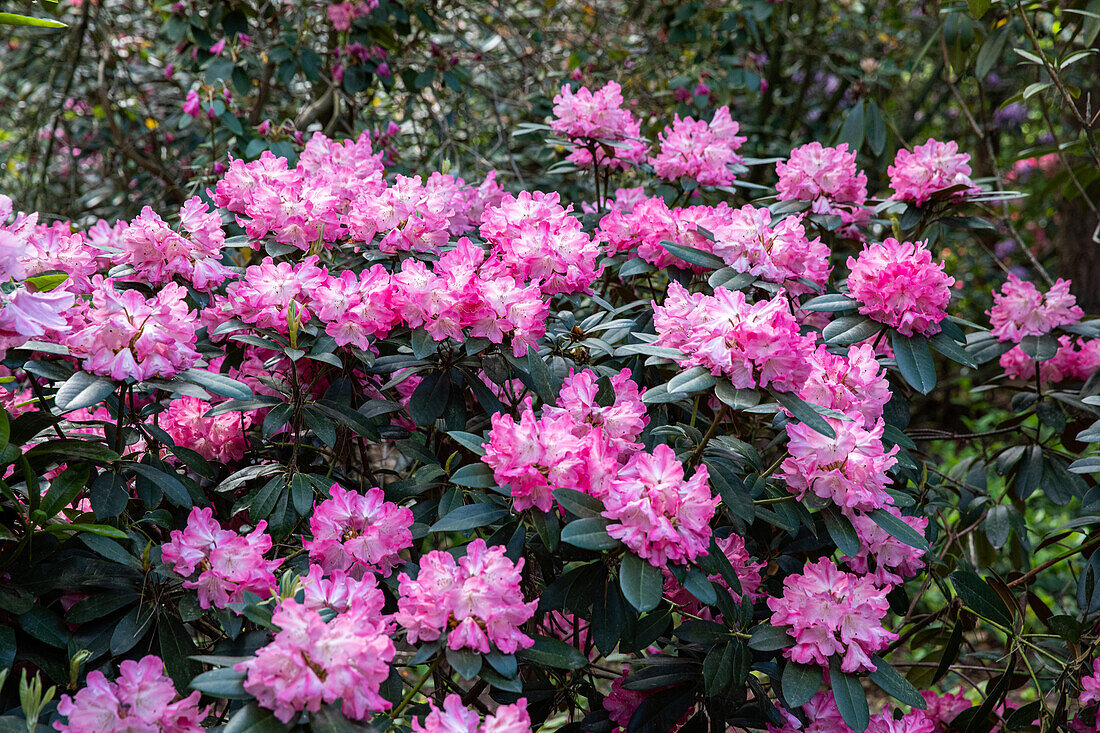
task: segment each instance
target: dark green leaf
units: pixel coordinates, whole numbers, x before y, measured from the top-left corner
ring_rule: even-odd
[[[809,701],[820,687],[822,680],[822,668],[816,665],[805,665],[792,662],[788,662],[783,671],[781,681],[783,697],[789,706],[795,708],[800,707]]]
[[[105,378],[93,375],[83,371],[79,371],[74,374],[60,386],[55,394],[54,403],[59,410],[70,411],[90,407],[102,401],[114,392],[115,386],[114,382]]]
[[[294,725],[282,723],[275,715],[273,711],[260,707],[254,702],[250,702],[231,717],[221,733],[283,733],[292,729]]]
[[[873,663],[877,669],[869,674],[870,679],[885,692],[904,704],[921,709],[926,709],[926,702],[914,686],[897,672],[892,666],[876,655],[871,657]]]
[[[488,525],[508,515],[510,511],[506,508],[498,505],[485,503],[478,503],[459,507],[442,518],[430,527],[430,532],[450,532],[463,531]]]
[[[793,646],[795,641],[790,635],[785,627],[776,627],[769,624],[761,624],[752,629],[748,643],[749,648],[758,651],[775,651]]]
[[[517,657],[525,661],[541,665],[570,670],[584,668],[587,664],[587,659],[580,651],[561,640],[540,635],[534,635],[534,643],[530,648],[517,652]]]
[[[1012,618],[1002,599],[990,585],[973,571],[961,569],[951,574],[950,578],[958,596],[966,606],[982,617],[1004,627],[1012,628]]]
[[[827,344],[848,345],[864,341],[877,335],[885,326],[862,315],[853,315],[835,319],[826,325],[822,331],[822,336]]]
[[[692,247],[668,241],[659,242],[663,248],[675,256],[693,265],[710,270],[717,270],[725,267],[726,263],[719,257],[712,253]]]
[[[601,517],[585,517],[569,523],[562,530],[560,537],[561,541],[583,549],[594,550],[598,551],[611,549],[621,546],[620,541],[607,534],[608,520]]]
[[[929,548],[927,540],[922,535],[901,519],[883,509],[872,510],[868,515],[875,523],[892,537],[905,544],[920,550],[927,552]]]
[[[254,398],[250,388],[243,383],[222,374],[207,371],[200,369],[190,369],[179,374],[179,378],[197,385],[216,395],[235,399],[246,400]]]
[[[769,387],[769,392],[778,403],[783,407],[795,418],[817,432],[831,439],[836,437],[836,433],[821,414],[816,411],[811,405],[791,392],[781,392]]]
[[[903,377],[912,387],[923,394],[927,394],[936,386],[936,376],[935,369],[927,339],[922,336],[907,337],[897,332],[893,332],[891,339],[897,365]]]
[[[660,570],[632,553],[628,553],[623,557],[619,575],[620,586],[625,598],[638,612],[643,613],[655,609],[660,602],[663,592],[664,579]]]
[[[849,557],[856,557],[862,547],[854,528],[848,518],[844,516],[834,507],[830,505],[822,508],[822,516],[827,532],[841,553]]]
[[[869,711],[865,693],[857,677],[841,671],[838,657],[830,657],[830,681],[835,701],[844,722],[856,733],[860,733],[867,728],[869,721]]]

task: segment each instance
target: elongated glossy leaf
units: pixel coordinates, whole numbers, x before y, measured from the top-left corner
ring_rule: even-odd
[[[81,371],[74,374],[60,386],[55,394],[54,403],[58,409],[66,412],[86,408],[99,403],[112,394],[116,385],[110,380]]]
[[[929,548],[927,540],[918,532],[905,522],[887,511],[882,509],[876,509],[869,513],[870,518],[881,528],[894,538],[907,545],[926,552]]]
[[[872,663],[876,665],[876,670],[869,674],[870,679],[885,692],[904,704],[921,709],[926,709],[926,702],[917,689],[888,663],[877,656],[871,656]]]
[[[245,384],[220,373],[211,372],[201,369],[193,368],[179,374],[179,378],[194,383],[214,394],[235,399],[247,400],[253,398],[253,394],[250,388]]]
[[[758,651],[773,651],[794,646],[794,640],[790,635],[785,627],[776,627],[769,624],[760,624],[751,630],[748,642],[749,648]]]
[[[693,265],[712,270],[718,270],[723,268],[727,265],[724,260],[716,255],[696,248],[668,241],[661,241],[661,246],[673,255]]]
[[[907,337],[895,331],[892,335],[892,344],[897,365],[903,377],[912,387],[923,394],[927,394],[936,386],[936,376],[935,369],[927,339],[922,336]]]
[[[972,368],[979,366],[973,357],[964,347],[941,331],[929,339],[929,344],[937,351],[952,360],[965,366]]]
[[[541,665],[570,670],[584,668],[588,661],[579,650],[561,640],[540,635],[536,635],[532,646],[516,653],[518,658]]]
[[[632,553],[624,555],[619,574],[620,587],[626,600],[639,612],[643,613],[653,610],[660,602],[663,592],[664,579],[660,570]]]
[[[884,328],[882,324],[861,315],[845,316],[832,321],[822,330],[822,336],[828,344],[845,345],[852,344],[863,341],[876,335]]]
[[[701,366],[696,366],[678,374],[668,381],[667,386],[668,392],[683,393],[688,394],[708,389],[717,383],[717,378],[711,374],[709,370]]]
[[[621,545],[620,541],[607,534],[608,520],[602,517],[586,517],[569,523],[562,529],[560,537],[561,541],[583,549],[594,550],[605,550],[614,548]]]
[[[855,733],[862,733],[867,727],[869,723],[869,709],[865,693],[858,679],[852,675],[842,672],[837,657],[830,658],[830,682],[836,704],[843,720]]]
[[[0,12],[0,25],[9,25],[39,27],[56,29],[69,27],[65,24],[51,19],[45,19],[5,12]]]
[[[817,432],[829,438],[836,438],[836,433],[821,414],[816,411],[812,406],[791,392],[782,392],[769,388],[769,393],[795,418]]]
[[[478,503],[459,507],[442,518],[430,527],[430,532],[442,532],[463,531],[488,525],[508,515],[508,509],[494,504]]]
[[[807,665],[789,662],[783,670],[781,680],[783,696],[788,705],[792,707],[800,707],[810,701],[819,688],[823,677],[821,667],[814,665]]]
[[[837,293],[832,293],[823,295],[816,296],[800,306],[800,310],[808,311],[827,312],[831,312],[856,309],[859,305],[857,301],[845,295]]]
[[[861,549],[861,544],[855,530],[850,521],[832,506],[827,506],[822,509],[822,518],[829,536],[843,554],[849,557],[855,557]]]
[[[964,604],[978,615],[1002,626],[1012,628],[1012,617],[1000,596],[996,592],[988,583],[974,572],[964,569],[960,569],[951,574],[950,578],[957,594]]]

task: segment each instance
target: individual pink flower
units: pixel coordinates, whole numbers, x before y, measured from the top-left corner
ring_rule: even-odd
[[[867,515],[857,513],[849,516],[861,544],[859,553],[854,558],[845,558],[845,563],[851,570],[874,579],[882,588],[899,584],[921,572],[925,568],[924,552],[894,538]],[[929,521],[926,517],[903,516],[896,508],[889,506],[883,509],[901,520],[923,537]]]
[[[884,407],[890,400],[892,396],[884,370],[878,362],[871,344],[849,345],[847,355],[832,354],[823,346],[819,346],[811,358],[812,372],[797,393],[799,397],[811,403],[835,410],[861,422],[869,430],[883,414]]]
[[[260,521],[247,536],[223,529],[213,517],[212,509],[195,507],[190,512],[185,530],[172,530],[170,541],[162,546],[162,561],[187,579],[198,570],[198,578],[184,580],[183,587],[197,590],[200,606],[205,609],[210,607],[225,608],[230,603],[239,602],[246,591],[267,599],[273,592],[276,584],[273,571],[282,563],[282,559],[268,561],[262,557],[272,547],[272,539],[266,532],[266,521]]]
[[[859,312],[908,336],[916,334],[931,336],[941,331],[939,324],[945,316],[954,279],[944,273],[944,262],[935,264],[925,242],[901,242],[889,237],[883,243],[867,245],[857,258],[848,258],[847,263],[850,273],[847,283],[849,294],[860,303]]]
[[[1083,317],[1083,311],[1076,303],[1076,298],[1070,291],[1071,282],[1059,278],[1046,293],[1042,293],[1031,283],[1020,279],[1013,274],[1009,274],[1008,279],[1000,291],[993,294],[994,304],[989,312],[993,335],[1000,341],[1020,342],[1026,336],[1039,336],[1047,333],[1058,327],[1077,323]]]
[[[926,705],[924,711],[915,708],[912,712],[921,714],[932,723],[934,733],[947,733],[948,725],[962,712],[972,707],[972,703],[968,700],[962,692],[940,694],[930,690],[920,691]]]
[[[201,693],[194,691],[187,698],[178,699],[174,684],[164,673],[163,661],[158,657],[149,654],[139,661],[125,660],[121,662],[118,678],[113,682],[108,681],[100,670],[94,670],[88,674],[85,687],[72,696],[62,695],[57,708],[58,713],[66,718],[66,722],[56,721],[53,728],[64,733],[130,733],[152,731],[167,733],[199,733],[204,729],[201,724],[209,712],[198,705]]]
[[[372,346],[371,338],[384,337],[401,319],[392,305],[393,289],[389,272],[381,265],[375,265],[357,274],[351,270],[345,270],[338,276],[328,275],[326,279],[316,284],[311,283],[308,295],[313,311],[325,326],[325,331],[341,346],[351,344],[361,349],[368,349]]]
[[[811,700],[801,708],[807,720],[805,727],[796,719],[787,721],[785,725],[778,727],[768,724],[768,733],[853,733],[849,727],[845,724],[837,706],[832,691],[828,690],[816,693]]]
[[[63,337],[69,331],[69,324],[64,315],[74,304],[74,295],[62,288],[46,292],[31,291],[21,285],[8,292],[0,292],[0,354],[8,349],[20,347],[29,340],[47,337]]]
[[[465,707],[460,696],[452,693],[447,695],[441,708],[437,708],[432,702],[429,706],[429,711],[423,722],[413,719],[411,729],[417,733],[529,733],[531,727],[530,718],[526,708],[526,698],[521,698],[514,704],[498,706],[494,714],[486,716],[483,722],[477,712]]]
[[[825,147],[815,141],[792,150],[787,161],[776,162],[776,171],[779,180],[776,186],[778,200],[799,200],[811,202],[811,211],[818,214],[839,215],[844,224],[861,223],[869,219],[869,214],[863,207],[867,197],[867,179],[865,174],[857,168],[855,151],[849,151],[847,143],[834,147]]]
[[[1082,692],[1079,701],[1082,706],[1086,706],[1100,701],[1100,659],[1094,659],[1092,665],[1092,675],[1086,675],[1081,678],[1081,686]]]
[[[201,103],[197,91],[192,89],[188,91],[185,102],[182,107],[182,111],[189,116],[197,118],[201,115]]]
[[[316,504],[309,523],[314,540],[302,542],[313,562],[317,563],[327,572],[342,570],[357,578],[371,572],[388,575],[401,560],[398,553],[412,545],[411,526],[414,518],[411,510],[386,501],[382,489],[373,488],[362,494],[343,489],[334,483],[330,489],[331,498]]]
[[[194,347],[196,343],[196,316],[187,306],[185,289],[174,283],[167,283],[148,299],[137,289],[117,291],[112,282],[96,275],[91,301],[78,310],[70,320],[73,332],[64,340],[72,354],[82,360],[83,368],[87,371],[120,380],[131,378],[139,381],[157,377],[168,379],[195,365],[200,356]]]
[[[684,467],[669,446],[660,443],[651,453],[637,453],[630,459],[610,486],[605,498],[603,516],[610,520],[607,530],[609,535],[624,542],[637,555],[659,568],[669,562],[683,564],[707,553],[711,535],[710,522],[720,498],[711,494],[706,466],[698,466],[690,479],[684,480]]]
[[[248,446],[245,432],[252,423],[251,413],[233,411],[210,417],[205,416],[213,407],[211,403],[195,397],[185,396],[172,401],[159,416],[159,426],[169,434],[177,446],[193,450],[206,459],[227,464],[242,458]]]
[[[300,582],[303,592],[303,604],[311,610],[329,609],[338,613],[346,611],[354,604],[361,606],[363,610],[375,615],[381,615],[386,601],[385,597],[379,588],[376,576],[367,572],[360,580],[340,570],[324,571],[319,565],[311,564],[307,575],[301,577]]]
[[[675,181],[682,177],[692,178],[701,185],[712,186],[729,186],[737,177],[731,167],[742,164],[742,157],[736,152],[748,138],[738,135],[739,124],[731,119],[729,108],[724,106],[717,109],[710,123],[703,120],[695,120],[689,116],[682,119],[677,114],[671,127],[666,127],[659,135],[660,151],[648,159],[658,176],[667,180]]]
[[[467,545],[465,556],[457,562],[448,551],[431,551],[421,558],[419,572],[415,580],[404,573],[399,574],[399,601],[394,620],[408,630],[408,642],[433,641],[447,633],[447,647],[453,649],[469,648],[486,654],[494,649],[506,654],[530,647],[535,642],[519,629],[535,612],[538,601],[525,602],[520,585],[525,560],[521,558],[515,563],[506,558],[504,546],[488,547],[483,539],[479,538]]]
[[[953,141],[944,143],[929,139],[926,143],[915,147],[912,152],[904,149],[899,150],[893,164],[887,169],[895,199],[903,201],[911,201],[919,206],[939,191],[958,186],[966,187],[952,194],[954,198],[962,198],[981,191],[970,178],[971,169],[969,163],[970,155],[958,152],[958,144]]]
[[[787,626],[796,643],[793,647],[784,650],[784,656],[794,662],[828,666],[830,656],[841,656],[841,670],[850,673],[875,670],[870,657],[896,639],[897,635],[883,628],[882,621],[889,608],[885,589],[881,589],[870,579],[840,571],[829,558],[821,558],[815,563],[806,564],[801,574],[793,574],[784,579],[782,597],[768,597],[767,603],[772,612],[771,623],[776,626]]]
[[[259,265],[248,267],[243,278],[229,285],[222,310],[223,314],[262,328],[271,328],[285,334],[289,333],[291,320],[296,319],[299,323],[310,320],[312,303],[310,293],[326,282],[328,276],[326,268],[317,266],[318,257],[310,256],[296,266],[285,262],[276,264],[269,256]]]
[[[258,705],[273,711],[279,720],[288,723],[301,711],[317,712],[323,703],[341,702],[341,709],[346,717],[356,720],[366,720],[372,712],[387,709],[392,705],[379,694],[379,688],[389,675],[389,664],[395,653],[390,624],[373,609],[354,601],[348,609],[326,623],[318,611],[309,609],[290,598],[280,603],[271,620],[279,630],[270,643],[259,650],[254,658],[237,664],[235,670],[246,673],[244,688],[257,699]]]
[[[869,431],[854,421],[826,418],[836,437],[827,437],[803,423],[791,421],[786,424],[785,429],[790,439],[787,448],[789,455],[782,463],[780,474],[791,492],[802,498],[811,493],[828,500],[845,510],[870,511],[893,503],[885,488],[891,482],[886,472],[896,463],[897,445],[885,452],[881,437],[885,426],[880,418]]]
[[[595,93],[582,86],[574,93],[568,85],[563,85],[558,95],[554,97],[553,118],[550,124],[554,131],[572,140],[575,147],[567,159],[581,167],[593,165],[593,152],[589,147],[595,149],[595,163],[613,168],[626,168],[645,159],[646,144],[640,140],[640,122],[624,106],[620,87],[615,81],[610,81]],[[619,144],[613,146],[601,144],[600,140]]]
[[[149,207],[145,207],[137,218],[132,221],[121,237],[122,250],[115,258],[115,263],[131,265],[135,269],[134,277],[151,284],[168,283],[178,276],[193,284],[198,290],[206,290],[223,282],[232,272],[219,262],[225,239],[219,214],[211,211],[198,197],[193,197],[180,208],[180,231],[173,230]]]
[[[621,676],[613,679],[608,695],[603,698],[603,706],[612,722],[617,724],[616,731],[625,730],[638,706],[644,701],[647,696],[646,692],[625,689],[623,683],[630,673],[630,667],[626,666],[623,671]]]

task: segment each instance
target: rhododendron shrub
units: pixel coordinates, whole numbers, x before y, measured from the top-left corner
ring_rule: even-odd
[[[1095,648],[1100,576],[1091,528],[1097,520],[1099,327],[1078,308],[1067,282],[1016,273],[979,295],[955,265],[982,213],[965,153],[938,141],[900,152],[889,171],[863,171],[855,148],[808,143],[776,158],[758,158],[732,107],[648,121],[617,84],[561,86],[547,128],[580,178],[564,190],[531,190],[502,173],[400,173],[366,133],[341,139],[313,133],[294,153],[235,157],[183,205],[89,228],[49,223],[0,198],[0,323],[5,351],[0,429],[0,667],[34,672],[16,708],[57,730],[394,730],[475,732],[741,730],[907,733],[1094,725],[1100,693]],[[345,32],[373,12],[373,3],[335,3],[325,16]],[[1047,569],[1072,564],[1080,583],[1050,608]],[[1025,521],[1031,512],[1071,517],[1049,536]],[[977,403],[1013,413],[1001,421],[967,411]],[[43,704],[42,683],[62,689],[58,705]]]

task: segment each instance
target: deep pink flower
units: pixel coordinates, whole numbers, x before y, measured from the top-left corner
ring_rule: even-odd
[[[309,295],[316,289],[327,282],[328,274],[325,268],[317,266],[318,257],[310,256],[296,266],[284,261],[277,264],[269,257],[264,259],[262,263],[248,268],[243,278],[229,285],[226,298],[222,307],[223,314],[262,328],[271,328],[285,334],[289,333],[291,317],[296,318],[299,323],[310,320],[312,309],[312,299]]]
[[[925,716],[923,711],[916,709],[896,719],[888,706],[880,713],[871,717],[866,733],[935,733],[935,724]]]
[[[583,168],[593,164],[593,153],[588,146],[595,149],[595,163],[613,168],[625,168],[643,161],[647,145],[640,139],[640,122],[624,106],[620,87],[615,81],[610,81],[595,93],[582,85],[575,94],[568,85],[563,85],[559,94],[555,96],[551,129],[575,142],[575,147],[567,159]],[[600,144],[600,140],[618,143],[614,146]]]
[[[804,400],[842,413],[862,423],[864,427],[870,429],[883,414],[883,409],[892,396],[884,370],[878,362],[871,344],[850,345],[847,355],[832,354],[823,346],[819,346],[811,355],[812,372],[796,394]]]
[[[788,721],[785,725],[778,727],[768,724],[768,733],[853,733],[849,727],[845,724],[836,704],[832,691],[817,692],[812,699],[801,707],[807,719],[806,727],[802,726],[801,722],[786,713]],[[781,713],[785,713],[781,708]]]
[[[413,719],[412,728],[416,733],[529,733],[531,727],[530,718],[526,708],[526,698],[521,698],[514,704],[498,706],[494,714],[486,716],[483,723],[478,713],[465,707],[460,696],[456,694],[448,694],[441,709],[436,707],[434,703],[429,705],[429,711],[423,722]]]
[[[893,504],[885,489],[890,482],[886,472],[894,465],[897,445],[885,452],[881,439],[885,425],[880,418],[870,430],[855,421],[825,418],[836,434],[832,439],[799,422],[787,422],[785,429],[790,438],[787,448],[789,455],[782,463],[780,474],[787,484],[789,490],[803,498],[809,493],[830,500],[843,509],[867,511]]]
[[[1100,702],[1100,659],[1094,659],[1092,665],[1093,675],[1082,676],[1081,681],[1082,694],[1079,701],[1082,706],[1089,705],[1093,703]]]
[[[1044,383],[1053,384],[1067,379],[1086,380],[1100,367],[1100,340],[1096,339],[1089,340],[1077,339],[1076,341],[1067,335],[1058,336],[1058,348],[1053,358],[1039,363],[1039,375]],[[1016,346],[1001,356],[999,362],[1009,378],[1024,381],[1034,380],[1035,375],[1036,361],[1025,353],[1020,346]]]
[[[930,139],[924,144],[915,147],[912,152],[904,149],[899,150],[893,164],[887,169],[896,200],[911,201],[918,205],[922,204],[938,191],[957,186],[966,187],[953,194],[954,199],[981,192],[970,178],[969,154],[958,153],[958,144],[953,141],[943,143]]]
[[[782,597],[768,597],[767,603],[772,612],[771,623],[776,626],[789,626],[796,643],[792,648],[784,650],[784,656],[797,663],[828,666],[830,657],[836,655],[842,657],[841,670],[850,673],[875,670],[870,656],[885,647],[898,636],[882,627],[882,621],[889,608],[885,589],[880,589],[872,580],[841,571],[827,558],[822,558],[815,563],[808,563],[801,574],[791,575],[784,579]]]
[[[201,112],[201,103],[197,91],[192,89],[188,91],[182,110],[185,114],[196,118],[200,116]]]
[[[736,152],[748,138],[738,135],[739,124],[731,119],[729,108],[724,106],[718,109],[709,123],[703,120],[695,120],[689,116],[682,119],[677,114],[671,127],[666,127],[659,135],[660,151],[648,159],[658,176],[667,180],[675,181],[682,177],[692,178],[701,185],[712,186],[729,186],[737,177],[729,166],[742,164],[742,157]]]
[[[1070,291],[1071,282],[1060,278],[1046,293],[1042,293],[1031,283],[1020,279],[1013,274],[1009,274],[1008,279],[1000,291],[993,294],[994,303],[989,313],[993,335],[1000,341],[1020,342],[1025,336],[1038,336],[1049,332],[1055,328],[1076,323],[1083,317],[1083,311],[1076,303],[1076,298]]]
[[[411,510],[386,501],[382,489],[372,488],[365,495],[343,489],[335,483],[330,489],[331,498],[317,504],[309,521],[314,540],[303,541],[303,546],[308,549],[311,560],[317,563],[327,572],[342,570],[357,578],[373,571],[387,576],[400,561],[399,551],[412,546],[410,527],[414,521]]]
[[[861,208],[867,197],[867,179],[865,174],[857,168],[855,151],[849,151],[847,143],[834,147],[823,147],[819,142],[813,142],[792,150],[787,161],[776,162],[776,171],[779,180],[776,187],[779,200],[801,200],[824,204],[812,208],[817,213],[834,213],[847,218],[846,223],[858,218],[857,212],[862,212]]]
[[[925,242],[901,242],[889,237],[883,243],[867,245],[857,258],[848,258],[847,263],[850,273],[847,283],[849,295],[860,302],[859,312],[908,336],[916,334],[931,336],[941,331],[939,324],[945,316],[954,279],[944,273],[944,262],[935,264]]]
[[[245,432],[252,422],[252,414],[245,412],[229,412],[206,418],[206,413],[214,406],[210,403],[195,397],[185,396],[172,401],[159,417],[159,426],[169,434],[177,446],[192,450],[207,459],[227,464],[242,458],[248,446]]]
[[[818,238],[811,240],[806,236],[801,215],[791,216],[773,223],[769,209],[747,205],[739,209],[730,211],[724,221],[708,223],[708,227],[714,234],[713,252],[735,269],[784,286],[793,296],[821,288],[827,281],[830,271],[828,246]]]
[[[968,700],[962,692],[947,693],[942,695],[930,690],[922,690],[921,694],[925,701],[926,707],[923,711],[915,708],[912,712],[921,714],[932,723],[934,733],[946,733],[948,724],[964,711],[972,707],[972,703]]]

